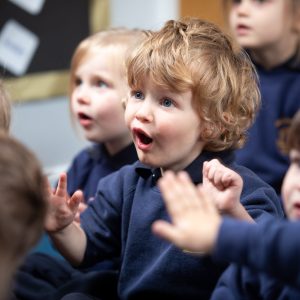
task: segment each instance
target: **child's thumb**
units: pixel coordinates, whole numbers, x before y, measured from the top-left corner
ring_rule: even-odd
[[[83,192],[79,190],[75,192],[70,199],[69,203],[69,207],[73,213],[76,213],[78,209],[79,205],[83,200]]]

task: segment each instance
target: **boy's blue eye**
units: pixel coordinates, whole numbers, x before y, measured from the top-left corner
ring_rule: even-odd
[[[164,100],[163,98],[162,105],[165,107],[171,107],[173,105],[173,101],[171,99],[165,98]]]
[[[133,93],[133,95],[136,99],[140,99],[143,100],[144,98],[144,96],[142,92],[138,91],[137,91]]]

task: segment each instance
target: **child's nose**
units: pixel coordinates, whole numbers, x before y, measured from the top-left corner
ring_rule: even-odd
[[[139,107],[139,108],[136,113],[136,118],[140,121],[145,122],[149,122],[153,121],[153,115],[151,105],[149,101],[144,100]]]
[[[250,6],[250,0],[241,0],[237,6],[237,10],[238,14],[243,15],[247,14],[249,12]]]
[[[78,103],[83,104],[89,104],[91,103],[91,99],[90,95],[85,88],[81,88],[77,93],[77,99]]]

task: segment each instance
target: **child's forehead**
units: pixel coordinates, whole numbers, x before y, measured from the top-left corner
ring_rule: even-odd
[[[170,84],[168,81],[161,77],[150,73],[146,73],[139,77],[131,87],[133,89],[139,89],[144,90],[149,89],[158,93],[171,94],[177,94],[192,91],[192,87],[187,87],[181,88],[178,86],[173,85],[175,84]]]
[[[124,51],[125,52],[123,47],[122,47],[118,45],[109,44],[105,45],[97,45],[92,47],[86,51],[86,56],[95,56],[93,55],[105,56],[105,58],[113,58],[115,59],[121,56],[123,56]]]
[[[99,62],[103,62],[106,65],[108,65],[112,67],[109,69],[113,69],[117,67],[125,70],[125,65],[124,60],[122,57],[121,52],[108,47],[94,47],[85,52],[81,57],[78,57],[76,70],[82,65],[89,64],[94,61],[97,65]]]

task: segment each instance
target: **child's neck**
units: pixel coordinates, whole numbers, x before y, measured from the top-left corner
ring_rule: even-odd
[[[110,156],[112,156],[116,154],[127,147],[129,145],[132,143],[132,139],[130,135],[126,135],[121,138],[115,139],[117,140],[112,140],[108,142],[104,143],[104,145],[106,149]]]
[[[282,45],[277,46],[279,47],[268,47],[257,49],[249,49],[248,51],[252,59],[255,63],[260,65],[264,68],[267,69],[271,69],[282,64],[288,60],[294,55],[295,55],[298,47],[298,43],[297,40],[290,40],[290,44]]]

